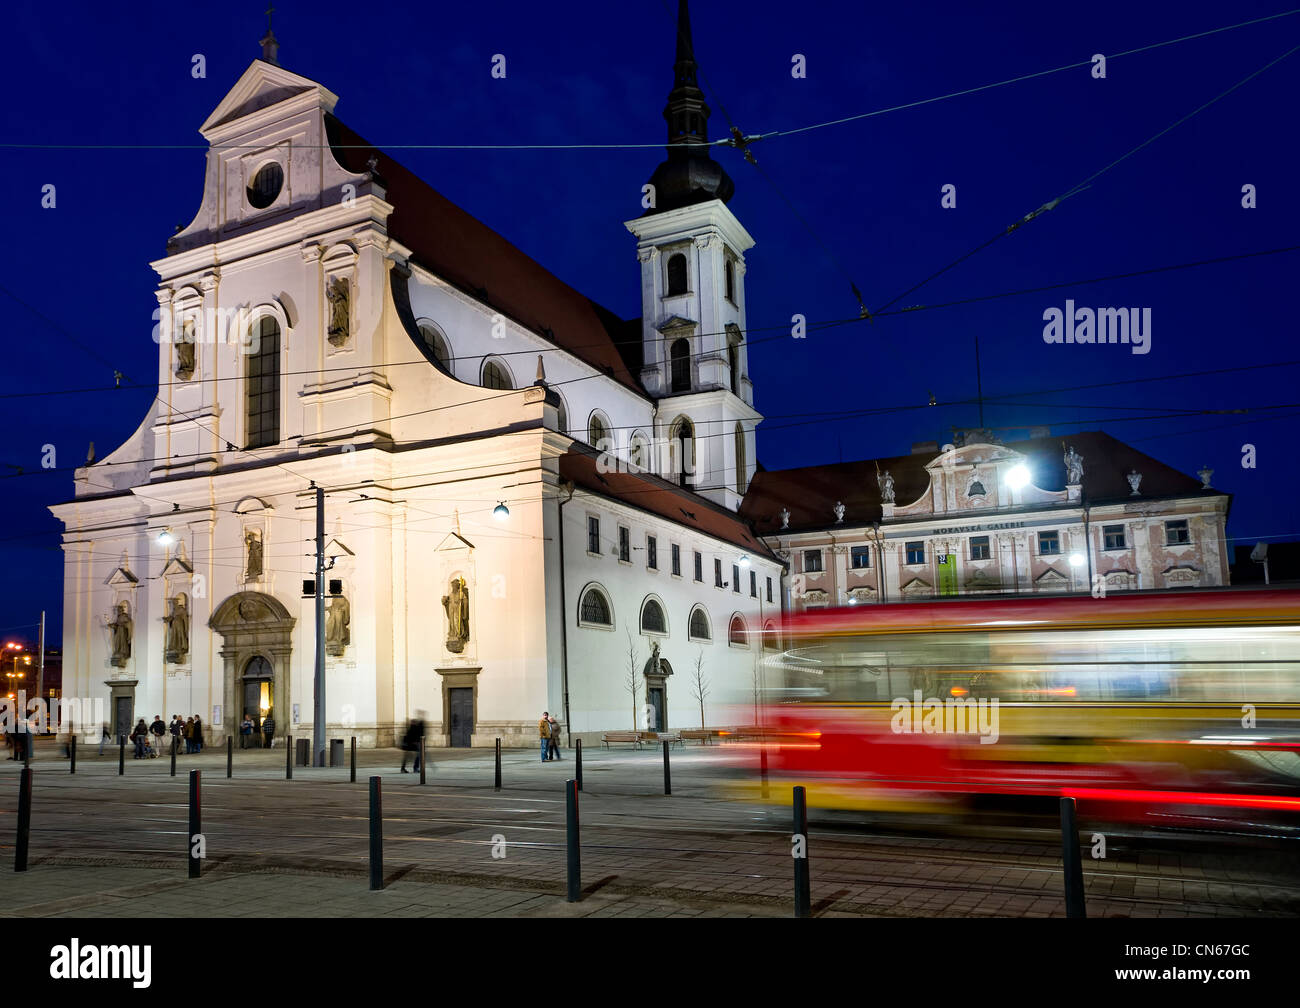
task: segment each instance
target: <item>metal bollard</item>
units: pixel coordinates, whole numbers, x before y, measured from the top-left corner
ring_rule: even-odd
[[[70,737],[69,747],[70,759],[70,773],[75,774],[76,768],[76,758],[77,736],[73,733]]]
[[[370,776],[369,781],[369,829],[370,891],[376,891],[384,889],[383,870],[382,803],[380,776]]]
[[[356,737],[352,735],[350,745],[350,782],[356,783]]]
[[[576,782],[577,790],[582,792],[583,788],[582,761],[582,741],[579,737],[575,743]]]
[[[171,759],[170,768],[170,776],[176,776],[177,737],[174,734],[172,737],[170,759]]]
[[[119,736],[119,776],[124,775],[125,755],[125,736]]]
[[[581,876],[578,797],[576,780],[570,780],[565,783],[566,805],[567,880],[567,902],[579,902],[581,897]]]
[[[294,738],[291,736],[286,736],[286,779],[292,779],[293,773]]]
[[[424,786],[426,779],[425,737],[421,735],[419,749],[420,775],[420,784]]]
[[[233,735],[227,735],[227,779],[231,778],[233,774]]]
[[[761,792],[761,798],[766,801],[769,797],[768,782],[768,777],[767,754],[765,745],[760,744],[760,770]]]
[[[664,795],[671,795],[670,745],[671,744],[666,740],[662,742],[663,750]]]
[[[14,868],[15,872],[25,872],[27,868],[31,815],[32,787],[32,770],[26,766],[21,772],[20,783]]]
[[[1075,798],[1061,797],[1060,802],[1060,813],[1066,905],[1067,918],[1086,918],[1086,910],[1079,839],[1076,818]]]
[[[188,878],[200,878],[201,859],[196,853],[196,848],[201,842],[199,838],[201,834],[201,790],[200,770],[190,770],[189,784]]]
[[[796,918],[804,918],[811,917],[811,893],[807,825],[806,794],[804,786],[796,786],[793,790],[793,823],[794,833],[793,842],[795,914]]]
[[[502,788],[501,740],[498,736],[495,741],[495,764],[494,789],[498,791]]]

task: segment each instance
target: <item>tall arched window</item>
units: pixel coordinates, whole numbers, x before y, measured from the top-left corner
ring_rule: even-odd
[[[697,640],[707,641],[711,640],[711,633],[707,614],[703,607],[698,606],[691,611],[688,628],[688,639]]]
[[[489,389],[508,390],[514,388],[511,380],[502,365],[495,361],[488,361],[484,366],[482,376],[482,386]]]
[[[687,278],[687,260],[685,255],[681,253],[675,253],[669,257],[667,264],[668,296],[688,293]]]
[[[568,433],[568,424],[567,407],[561,397],[557,410],[557,430],[562,433]]]
[[[608,428],[599,413],[593,413],[589,419],[588,441],[594,447],[602,451],[610,449]]]
[[[257,448],[275,445],[280,441],[279,409],[280,405],[279,370],[280,330],[274,317],[264,316],[256,322],[247,347],[246,392],[247,448]]]
[[[736,335],[729,335],[727,348],[731,390],[735,396],[741,396],[741,369],[740,338]]]
[[[733,261],[730,258],[726,258],[724,267],[725,273],[725,286],[726,296],[733,304],[736,302],[735,293],[735,270]]]
[[[748,647],[747,632],[743,619],[738,615],[732,617],[729,630],[729,643],[737,646],[744,647]]]
[[[746,488],[746,479],[747,463],[745,449],[745,432],[742,424],[738,422],[735,426],[734,436],[736,468],[736,479],[735,488],[737,494],[744,495]]]
[[[581,599],[579,616],[580,622],[602,626],[612,626],[612,612],[608,599],[600,589],[592,587],[586,590]]]
[[[695,454],[693,426],[688,418],[682,417],[673,425],[670,435],[670,472],[664,475],[671,479],[675,476],[682,487],[688,487],[694,482]]]
[[[640,471],[648,470],[649,460],[648,441],[642,433],[635,432],[630,442],[629,455],[629,466],[635,470]]]
[[[689,340],[683,337],[675,340],[670,346],[671,392],[689,392],[691,387],[690,346]]]
[[[641,622],[642,632],[663,634],[667,632],[665,615],[662,607],[655,599],[647,599],[642,609]]]
[[[418,328],[423,341],[429,351],[444,369],[450,371],[451,354],[447,342],[440,332],[430,323],[421,323]]]
[[[775,622],[769,621],[764,625],[763,640],[763,648],[766,650],[777,650],[779,647],[779,640]]]

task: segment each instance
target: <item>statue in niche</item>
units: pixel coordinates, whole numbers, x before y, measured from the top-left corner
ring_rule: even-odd
[[[1139,496],[1139,487],[1143,476],[1135,470],[1132,470],[1126,477],[1131,489],[1131,496]]]
[[[837,502],[832,510],[835,516],[836,523],[842,523],[846,512],[846,506],[841,502]]]
[[[650,655],[643,669],[643,676],[647,677],[669,675],[671,670],[667,668],[667,663],[660,658],[660,646],[658,641],[653,641],[651,647]]]
[[[260,537],[256,531],[248,531],[245,535],[245,540],[247,547],[247,570],[245,580],[252,581],[260,579],[263,573],[263,548]]]
[[[165,662],[182,662],[189,652],[189,616],[185,594],[181,593],[169,601],[169,614],[162,619],[166,625],[165,642]]]
[[[350,324],[350,286],[347,278],[339,278],[330,282],[327,288],[327,299],[329,303],[330,315],[328,333],[328,342],[337,347],[342,346],[348,341]]]
[[[451,581],[449,594],[442,597],[442,603],[447,615],[448,624],[447,649],[453,653],[461,653],[470,637],[469,609],[469,595],[468,588],[463,578],[455,578]]]
[[[182,380],[188,380],[193,376],[195,369],[195,324],[193,320],[187,320],[183,324],[179,340],[176,347],[177,353],[176,376]]]
[[[889,504],[895,504],[894,478],[887,470],[882,475],[878,475],[878,483],[880,490],[882,503]]]
[[[339,595],[331,597],[326,616],[326,651],[328,655],[336,657],[342,655],[344,650],[350,643],[350,605],[344,596]]]
[[[1067,485],[1077,485],[1081,483],[1083,472],[1083,457],[1070,446],[1064,454],[1064,460],[1067,472]]]
[[[106,623],[111,632],[112,649],[111,662],[115,667],[124,667],[131,656],[131,650],[133,631],[133,623],[128,602],[123,601],[116,605],[112,619]]]
[[[781,522],[781,529],[787,529],[789,526],[789,521],[791,514],[787,508],[783,507],[779,515]]]

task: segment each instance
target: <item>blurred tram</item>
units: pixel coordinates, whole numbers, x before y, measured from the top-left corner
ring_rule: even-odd
[[[773,699],[760,707],[759,727],[738,739],[752,771],[765,762],[768,793],[789,805],[792,785],[806,786],[809,807],[919,816],[932,821],[1032,821],[1033,813],[1053,814],[1061,796],[1073,796],[1088,819],[1145,829],[1162,827],[1294,836],[1300,825],[1300,591],[1212,590],[1085,597],[1022,598],[887,604],[807,611],[790,617],[764,643],[759,690]],[[744,790],[757,797],[757,780]]]

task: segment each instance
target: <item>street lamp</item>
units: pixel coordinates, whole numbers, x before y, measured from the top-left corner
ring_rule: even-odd
[[[1013,490],[1019,490],[1029,484],[1031,478],[1031,474],[1026,466],[1022,464],[1017,464],[1010,469],[1006,474],[1004,480],[1009,487]]]
[[[510,513],[504,501],[500,501],[497,506],[493,509],[493,516],[499,521],[504,521],[509,518]]]

